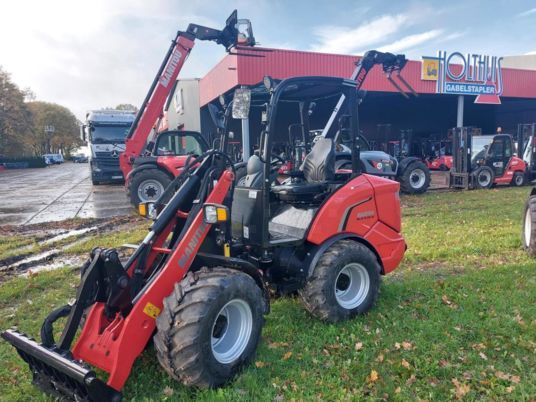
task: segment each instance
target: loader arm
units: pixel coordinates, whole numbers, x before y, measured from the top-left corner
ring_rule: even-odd
[[[407,62],[405,55],[397,55],[390,53],[372,50],[365,53],[363,57],[356,63],[356,67],[350,78],[352,80],[356,82],[356,92],[361,89],[370,71],[377,65],[381,65],[384,73],[390,82],[404,97],[409,98],[402,86],[404,87],[415,96],[418,95],[409,84],[400,74]],[[329,133],[339,113],[346,98],[343,93],[339,99],[328,121],[321,134],[322,137],[334,137],[335,133]],[[402,85],[398,84],[393,78],[392,74],[396,72],[396,76]]]
[[[255,42],[249,20],[238,20],[236,9],[226,21],[226,25],[221,31],[195,24],[190,24],[185,32],[179,31],[170,46],[126,138],[125,145],[125,150],[120,157],[120,167],[125,179],[131,171],[134,160],[142,154],[145,149],[147,141],[154,127],[158,127],[158,121],[163,113],[163,108],[174,87],[177,77],[193,47],[196,40],[213,41],[224,46],[228,52],[238,44],[249,46],[253,46]],[[239,32],[238,25],[246,26],[246,32]]]

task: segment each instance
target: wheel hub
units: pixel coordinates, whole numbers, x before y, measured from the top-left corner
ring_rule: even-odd
[[[164,186],[158,181],[153,179],[149,179],[144,181],[139,185],[138,190],[138,196],[141,202],[155,201],[159,198],[164,191]]]
[[[414,169],[410,174],[410,183],[413,188],[417,189],[421,188],[424,184],[426,180],[426,176],[424,171],[421,169]]]
[[[354,309],[363,303],[369,293],[370,285],[370,277],[365,267],[358,263],[350,263],[341,270],[338,275],[335,282],[335,297],[340,306],[346,309]]]
[[[489,172],[481,172],[478,177],[479,184],[483,187],[487,187],[490,183],[491,179]]]
[[[227,303],[218,313],[212,327],[211,338],[211,346],[212,352],[216,360],[223,364],[228,364],[233,362],[239,358],[246,348],[249,342],[252,333],[253,325],[253,315],[250,307],[243,299],[234,299]]]

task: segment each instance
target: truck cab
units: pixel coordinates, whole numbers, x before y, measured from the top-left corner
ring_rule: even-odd
[[[81,127],[81,137],[88,145],[90,156],[90,167],[92,183],[97,185],[103,182],[121,182],[125,179],[119,165],[119,156],[125,149],[125,138],[135,118],[135,112],[131,111],[115,110],[101,110],[97,111],[91,111],[86,114],[86,121]]]

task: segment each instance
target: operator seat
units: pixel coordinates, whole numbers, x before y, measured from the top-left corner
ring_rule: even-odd
[[[300,168],[302,178],[301,181],[294,181],[290,183],[271,187],[273,192],[280,200],[291,203],[318,203],[322,201],[329,187],[330,181],[333,182],[335,175],[335,145],[333,139],[323,138],[316,142],[312,149],[305,158]]]

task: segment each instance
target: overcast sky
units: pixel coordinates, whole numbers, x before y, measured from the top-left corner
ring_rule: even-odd
[[[536,53],[536,0],[428,1],[374,1],[256,0],[250,1],[144,0],[9,0],[2,3],[0,15],[0,65],[11,74],[14,81],[22,88],[31,87],[39,100],[55,102],[68,107],[81,119],[86,110],[126,103],[131,103],[139,106],[168,47],[177,30],[185,29],[190,21],[220,29],[233,9],[237,7],[240,17],[252,20],[256,40],[265,46],[348,54],[361,54],[370,48],[402,53],[419,60],[422,55],[435,55],[437,50],[458,51],[500,56]],[[185,77],[201,77],[225,54],[224,49],[210,42],[198,42],[180,76]]]

